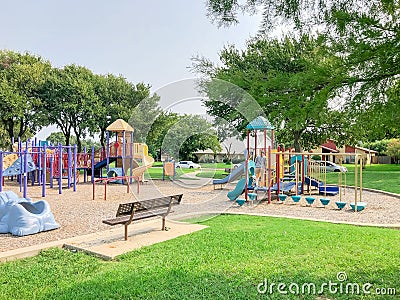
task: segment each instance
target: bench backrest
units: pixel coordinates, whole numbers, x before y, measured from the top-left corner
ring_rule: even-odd
[[[132,215],[133,212],[137,212],[153,210],[163,208],[167,208],[173,205],[176,205],[180,203],[182,198],[183,194],[177,194],[179,195],[174,195],[157,198],[128,203],[124,203],[119,205],[117,212],[116,217],[128,215]]]

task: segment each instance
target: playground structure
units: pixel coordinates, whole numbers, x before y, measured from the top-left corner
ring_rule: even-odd
[[[324,155],[324,153],[297,153],[277,147],[277,149],[272,149],[271,146],[267,146],[266,141],[267,131],[271,132],[271,144],[274,145],[274,129],[266,119],[262,117],[258,117],[247,125],[247,148],[245,152],[245,162],[242,169],[234,176],[236,179],[238,174],[245,174],[244,179],[240,179],[233,191],[229,192],[227,196],[231,201],[235,201],[240,205],[258,198],[258,193],[263,192],[267,194],[264,197],[270,205],[272,198],[272,192],[276,193],[278,201],[284,203],[289,193],[294,203],[298,203],[304,195],[309,207],[315,202],[315,194],[324,196],[320,200],[321,204],[325,207],[329,204],[330,200],[326,196],[332,196],[339,195],[339,201],[334,202],[339,210],[343,209],[347,204],[344,197],[348,188],[346,184],[346,173],[341,171],[337,172],[338,176],[337,184],[326,184],[327,181],[326,162],[322,161],[314,161],[310,158],[315,155]],[[355,165],[354,180],[354,201],[350,203],[350,207],[355,211],[361,211],[366,207],[366,203],[362,201],[362,155],[355,153],[335,153],[334,155],[341,164],[345,156],[354,156]],[[254,180],[254,161],[256,157],[262,151],[266,154],[265,165],[262,169],[260,184],[258,184],[258,180]],[[250,139],[253,135],[256,140],[258,136],[257,131],[261,131],[264,136],[264,147],[257,149],[257,141],[255,141],[253,148],[250,148]],[[230,178],[218,181],[214,181],[214,184],[229,182]],[[238,197],[244,193],[244,198]]]
[[[11,181],[17,180],[24,199],[26,198],[30,180],[32,186],[39,185],[42,189],[42,197],[46,196],[46,187],[54,188],[55,182],[61,195],[63,188],[72,188],[76,191],[78,182],[82,182],[79,176],[83,175],[83,183],[88,182],[88,176],[91,176],[91,183],[95,186],[96,182],[117,182],[124,183],[128,180],[130,184],[133,179],[139,181],[143,180],[143,173],[155,162],[148,154],[147,144],[133,143],[133,128],[123,120],[119,119],[107,128],[107,147],[96,150],[93,146],[89,153],[85,147],[83,153],[78,153],[77,146],[50,145],[49,143],[35,140],[22,143],[20,139],[13,145],[13,151],[0,151],[0,192],[2,192],[8,178]],[[116,142],[110,142],[110,133],[116,132]],[[115,161],[115,169],[109,166]]]
[[[45,142],[29,141],[22,143],[19,138],[17,143],[13,143],[13,151],[0,151],[0,193],[5,185],[5,179],[9,177],[12,181],[16,179],[20,187],[20,192],[23,192],[23,197],[27,198],[28,181],[31,181],[31,185],[37,185],[42,186],[42,197],[46,196],[46,183],[53,189],[54,179],[58,183],[60,195],[62,193],[63,183],[63,179],[67,181],[66,184],[68,188],[72,187],[76,192],[76,185],[79,180],[79,170],[85,170],[84,175],[84,181],[86,182],[87,169],[89,165],[89,156],[85,148],[85,153],[77,153],[77,146],[61,146],[63,145],[53,146]]]
[[[118,119],[107,127],[106,138],[106,149],[103,148],[97,163],[93,163],[94,168],[92,168],[92,179],[97,175],[98,179],[92,180],[93,188],[93,201],[95,198],[95,189],[96,183],[104,183],[104,200],[106,200],[107,194],[107,187],[108,183],[113,183],[126,184],[128,193],[130,190],[130,183],[131,185],[134,179],[137,183],[137,191],[139,194],[140,182],[144,181],[144,172],[153,165],[154,160],[148,153],[148,148],[146,144],[140,143],[133,143],[133,135],[134,129],[122,119]],[[103,172],[103,168],[106,168],[106,177],[102,176]],[[110,169],[110,164],[115,162],[115,167]],[[115,141],[111,143],[112,135],[114,134]],[[94,170],[98,170],[96,175]]]

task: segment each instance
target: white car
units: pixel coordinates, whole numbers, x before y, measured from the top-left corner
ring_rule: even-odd
[[[181,161],[176,164],[176,168],[182,168],[197,169],[202,167],[200,165],[195,163],[191,161]]]
[[[321,170],[326,169],[326,172],[346,172],[348,171],[347,168],[336,164],[334,162],[328,161],[319,161],[315,163],[318,163],[320,166]]]

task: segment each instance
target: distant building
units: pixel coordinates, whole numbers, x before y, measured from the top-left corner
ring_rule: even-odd
[[[378,152],[370,149],[365,148],[358,146],[354,146],[346,145],[340,148],[336,145],[334,140],[329,139],[320,146],[312,150],[311,152],[322,153],[321,159],[324,160],[336,162],[337,158],[336,156],[330,154],[337,153],[350,153],[361,154],[366,164],[370,164],[375,162],[374,157],[378,155]],[[345,163],[354,163],[354,155],[344,155],[343,158]]]
[[[369,149],[357,146],[353,146],[345,145],[344,150],[345,153],[355,153],[362,154],[363,159],[364,157],[364,162],[365,164],[369,164],[374,163],[374,159],[378,154],[378,152],[374,150]],[[354,156],[345,156],[345,162],[348,163],[354,163]]]
[[[216,153],[215,153],[210,149],[204,150],[200,150],[194,153],[197,157],[199,162],[222,162],[227,159],[231,160],[232,162],[236,163],[244,161],[244,150],[246,149],[246,145],[244,141],[232,138],[230,138],[225,141],[221,143],[222,150]]]

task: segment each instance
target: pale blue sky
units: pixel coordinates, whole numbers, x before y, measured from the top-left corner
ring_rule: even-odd
[[[74,63],[86,66],[96,73],[108,73],[121,74],[133,82],[143,81],[151,84],[154,90],[170,82],[193,76],[187,69],[191,57],[198,54],[217,60],[217,53],[228,43],[233,43],[242,47],[250,36],[256,34],[260,21],[259,16],[244,16],[239,25],[228,28],[219,29],[207,19],[204,1],[188,0],[149,0],[145,1],[123,0],[109,1],[95,0],[65,1],[43,0],[28,1],[16,0],[2,1],[1,2],[0,35],[0,47],[17,51],[27,51],[41,56],[51,61],[53,65],[58,66]]]
[[[38,0],[33,1],[25,0],[2,0],[1,5],[0,30],[0,48],[18,51],[28,51],[49,60],[53,65],[58,67],[73,63],[85,66],[97,73],[103,74],[107,73],[120,74],[135,83],[142,82],[151,84],[153,92],[172,82],[193,77],[188,68],[191,63],[191,57],[201,55],[216,61],[223,46],[232,43],[243,49],[247,39],[256,34],[260,23],[260,16],[242,16],[240,24],[227,28],[218,28],[207,19],[204,1],[198,0],[149,0],[145,1],[125,0],[108,1],[102,0],[72,0],[68,1]],[[177,109],[181,111],[196,106],[192,103]],[[44,138],[45,134],[38,137]]]

